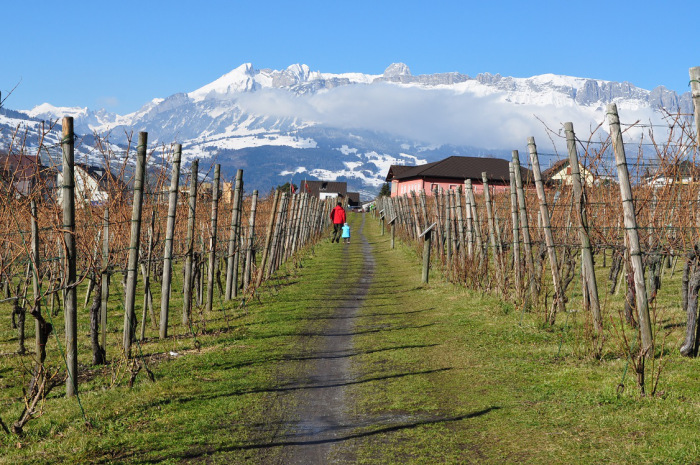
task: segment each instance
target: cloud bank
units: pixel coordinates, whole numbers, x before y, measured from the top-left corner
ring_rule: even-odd
[[[580,106],[573,103],[562,106],[549,104],[519,103],[510,102],[505,92],[480,95],[469,92],[459,92],[454,89],[410,87],[387,84],[373,84],[338,87],[312,95],[298,96],[280,89],[267,89],[238,96],[238,103],[244,110],[256,114],[298,118],[324,125],[347,129],[369,129],[431,144],[469,145],[489,149],[521,149],[526,143],[527,137],[534,136],[539,144],[552,146],[545,125],[558,132],[564,122],[572,121],[579,138],[587,138],[593,128],[605,119],[605,107]],[[659,119],[650,108],[620,108],[621,118],[625,121]],[[564,147],[564,140],[553,135],[558,147]]]

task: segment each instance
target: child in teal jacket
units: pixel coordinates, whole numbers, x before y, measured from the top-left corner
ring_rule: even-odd
[[[349,226],[346,222],[342,228],[342,237],[344,241],[347,245],[350,241],[350,228]]]

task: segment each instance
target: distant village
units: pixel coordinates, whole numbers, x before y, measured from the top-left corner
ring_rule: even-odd
[[[493,192],[506,192],[509,188],[509,161],[501,158],[451,156],[438,161],[415,166],[401,165],[391,165],[385,178],[391,197],[424,191],[429,197],[436,190],[459,190],[466,180],[471,180],[475,194],[483,193],[483,172]],[[43,198],[61,201],[61,189],[56,188],[62,184],[62,174],[56,167],[43,165],[38,156],[0,153],[0,184],[4,192],[13,192],[15,196],[26,196],[36,188],[41,188]],[[128,187],[119,177],[104,168],[81,163],[75,163],[76,197],[79,202],[100,204],[108,201],[110,194],[125,192]],[[366,208],[373,199],[360,199],[360,193],[348,191],[347,181],[303,180],[297,186],[290,184],[294,189],[320,199],[337,198],[347,200],[347,206],[352,209]],[[675,184],[687,184],[700,180],[700,167],[691,161],[684,161],[645,173],[641,180],[644,185],[657,188]],[[554,188],[564,185],[571,185],[571,169],[567,158],[556,162],[541,173],[545,187]],[[580,164],[581,179],[587,186],[616,182],[608,176],[599,174]],[[222,182],[222,202],[231,202],[233,195],[233,182]],[[521,177],[527,185],[532,185],[532,171],[521,166]],[[204,182],[201,186],[202,195],[211,195],[211,183]]]

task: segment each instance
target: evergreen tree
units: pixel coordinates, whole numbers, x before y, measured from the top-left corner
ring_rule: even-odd
[[[378,195],[380,197],[387,197],[391,195],[391,187],[389,183],[383,183]]]
[[[277,186],[276,188],[277,190],[281,190],[281,192],[289,194],[292,193],[290,190],[290,182],[286,182],[285,184]],[[293,192],[299,192],[298,191],[298,186],[294,184],[291,184],[293,188]]]

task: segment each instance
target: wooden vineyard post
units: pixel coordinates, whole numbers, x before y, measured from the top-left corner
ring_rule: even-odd
[[[192,301],[192,281],[193,264],[194,242],[194,235],[196,211],[197,192],[198,182],[198,166],[199,160],[197,159],[192,162],[191,167],[188,218],[187,226],[186,249],[183,294],[184,294],[182,320],[183,325],[189,324]]]
[[[284,220],[284,216],[287,203],[287,194],[282,192],[278,201],[278,208],[276,214],[276,221],[274,227],[271,244],[270,244],[269,267],[266,276],[268,279],[277,268],[276,264],[278,255],[279,241],[282,232],[281,228]]]
[[[300,243],[301,237],[301,233],[303,226],[305,214],[307,209],[308,201],[308,196],[304,192],[299,194],[299,203],[296,222],[293,232],[292,249],[292,253],[294,253],[301,247]]]
[[[438,187],[434,186],[432,190],[434,201],[435,206],[436,226],[436,233],[437,239],[436,243],[439,257],[442,257],[444,252],[442,233],[442,227],[441,218],[442,214],[440,202],[440,196]]]
[[[686,330],[686,336],[683,344],[680,349],[680,353],[685,356],[692,356],[697,354],[697,339],[698,335],[697,330],[698,323],[697,314],[697,305],[692,303],[697,301],[696,296],[691,299],[690,296],[684,296],[684,301],[686,308],[687,317]],[[694,106],[694,116],[696,128],[696,144],[695,157],[700,153],[700,67],[694,67],[689,70],[692,97]],[[690,291],[695,293],[694,286],[689,286]],[[695,224],[700,227],[700,220]]]
[[[395,235],[397,216],[394,216],[389,222],[389,223],[391,230],[391,235],[390,248],[393,249],[395,248]]]
[[[634,276],[634,283],[639,324],[642,342],[642,353],[646,356],[650,356],[653,343],[653,338],[644,275],[643,263],[639,241],[635,210],[625,152],[616,104],[607,105],[607,113],[615,156],[623,210],[623,218],[631,265]]]
[[[155,229],[155,221],[156,211],[154,207],[152,212],[150,225],[148,231],[148,241],[146,259],[146,263],[141,265],[144,281],[144,297],[140,335],[139,340],[142,341],[145,339],[145,333],[147,310],[150,309],[152,319],[155,319],[155,314],[153,313],[152,300],[152,294],[150,288],[150,279],[151,263],[153,248],[153,237]],[[155,325],[155,320],[151,323]]]
[[[463,214],[461,200],[461,196],[457,190],[454,193],[455,208],[457,223],[456,233],[458,246],[460,257],[464,258],[465,254],[465,246],[464,239],[465,235]]]
[[[529,276],[530,290],[530,297],[534,299],[538,292],[535,277],[535,269],[529,225],[525,195],[523,184],[518,151],[515,149],[512,153],[513,173],[515,178],[518,203],[520,215],[519,221],[520,229],[522,233],[524,254],[525,254],[525,262]]]
[[[37,209],[36,202],[33,198],[30,205],[31,213],[31,257],[32,279],[34,303],[31,312],[35,320],[35,352],[36,374],[35,385],[40,384],[38,377],[43,375],[41,371],[46,354],[45,346],[49,335],[48,326],[41,315],[41,295],[39,278],[40,268],[40,256],[39,231],[37,219]]]
[[[490,195],[490,188],[486,172],[481,172],[482,176],[484,199],[486,205],[487,217],[487,222],[489,234],[489,239],[492,256],[492,259],[494,267],[494,271],[497,277],[496,281],[500,292],[501,290],[501,285],[502,277],[496,240],[493,208]]]
[[[472,213],[470,196],[471,186],[471,180],[465,180],[464,185],[465,212],[466,216],[467,251],[468,257],[473,260],[474,246],[474,231]]]
[[[243,170],[239,169],[236,174],[234,195],[232,205],[233,209],[230,230],[230,235],[228,247],[226,282],[225,300],[229,301],[232,297],[237,295],[237,274],[235,257],[237,253],[236,251],[239,240],[239,232],[240,216],[243,182]]]
[[[299,194],[290,194],[290,203],[287,228],[286,226],[285,231],[285,238],[283,250],[283,260],[287,260],[291,255],[291,241],[292,231],[295,223],[297,210],[299,199]]]
[[[417,201],[415,191],[411,190],[410,207],[415,225],[415,231],[416,237],[421,233],[420,225],[420,221],[418,211]]]
[[[425,230],[418,237],[423,237],[424,241],[423,252],[422,283],[429,283],[430,256],[431,252],[432,231],[438,223],[434,222]]]
[[[169,311],[170,295],[172,276],[172,258],[174,234],[178,199],[179,195],[179,184],[181,157],[182,148],[181,144],[176,144],[174,148],[173,164],[171,176],[171,181],[169,193],[169,201],[165,243],[164,246],[163,275],[161,289],[161,305],[159,335],[160,339],[166,338],[169,318]]]
[[[130,242],[128,258],[125,297],[123,344],[124,354],[128,359],[131,355],[131,345],[135,329],[135,309],[136,285],[138,277],[138,263],[140,244],[140,240],[142,209],[143,194],[145,175],[147,132],[140,132],[138,137],[136,170],[135,172],[133,204],[131,222]]]
[[[559,269],[551,226],[549,213],[540,169],[538,156],[534,137],[528,137],[528,144],[534,180],[539,200],[541,221],[544,232],[554,287],[554,305],[548,316],[548,321],[551,326],[555,323],[557,311],[561,313],[565,313],[565,303],[561,285],[561,281]]]
[[[244,273],[243,277],[244,281],[244,290],[248,290],[250,282],[253,264],[252,265],[255,234],[255,223],[258,195],[258,191],[254,190],[252,194],[251,206],[248,235],[248,243],[246,249],[246,259]]]
[[[272,241],[278,204],[281,196],[281,190],[276,190],[272,206],[270,209],[270,215],[263,253],[255,284],[256,289],[261,285],[264,275],[265,268],[268,257]]]
[[[522,300],[522,272],[520,252],[520,243],[519,238],[520,234],[519,230],[520,228],[519,224],[518,209],[517,190],[514,169],[514,164],[510,161],[509,166],[510,196],[511,204],[512,233],[513,243],[512,247],[513,255],[514,282],[518,299]]]
[[[106,360],[106,344],[107,322],[107,316],[109,293],[109,285],[110,281],[109,264],[109,210],[108,206],[104,209],[103,226],[103,239],[101,281],[102,292],[101,293],[100,326],[101,335],[100,337],[100,341],[102,348],[105,352],[105,362]]]
[[[380,216],[381,230],[381,236],[384,236],[385,234],[385,211],[384,209],[379,212]]]
[[[207,288],[206,311],[211,313],[213,305],[213,300],[214,282],[216,266],[216,251],[217,241],[218,213],[220,174],[220,164],[215,164],[212,192],[211,213],[211,231],[209,247],[209,258],[207,278]]]
[[[696,151],[700,149],[700,67],[694,67],[689,69],[691,91],[692,99],[694,103],[694,115],[696,130]]]
[[[66,363],[67,370],[66,389],[66,397],[76,396],[78,389],[77,330],[76,248],[75,233],[75,205],[74,144],[73,117],[64,117],[62,123],[62,151],[63,155],[62,186],[63,218],[63,236],[65,259],[66,266],[64,300]]]
[[[465,182],[465,186],[469,197],[469,203],[471,207],[472,215],[473,228],[476,247],[479,253],[480,260],[480,264],[486,262],[486,252],[481,235],[481,224],[479,220],[478,211],[471,179],[467,179]]]
[[[423,224],[427,225],[429,222],[426,195],[425,190],[421,189],[419,192],[419,201],[421,213]]]
[[[450,190],[445,190],[443,200],[445,224],[445,232],[446,254],[446,259],[448,266],[448,270],[452,268],[448,265],[452,262],[453,245],[453,241],[451,209],[451,197]]]
[[[599,335],[602,336],[602,322],[593,257],[589,235],[589,231],[586,210],[586,196],[582,185],[578,157],[576,147],[575,134],[573,128],[573,123],[567,121],[564,125],[565,129],[569,156],[569,164],[571,168],[571,174],[574,198],[577,203],[576,207],[578,212],[579,224],[579,237],[581,244],[581,254],[584,277],[587,289],[587,295],[593,318],[595,328]]]
[[[457,190],[455,189],[450,189],[450,211],[451,233],[453,256],[457,255],[461,249],[459,243],[459,227],[457,219],[456,201],[456,197],[458,197]]]

